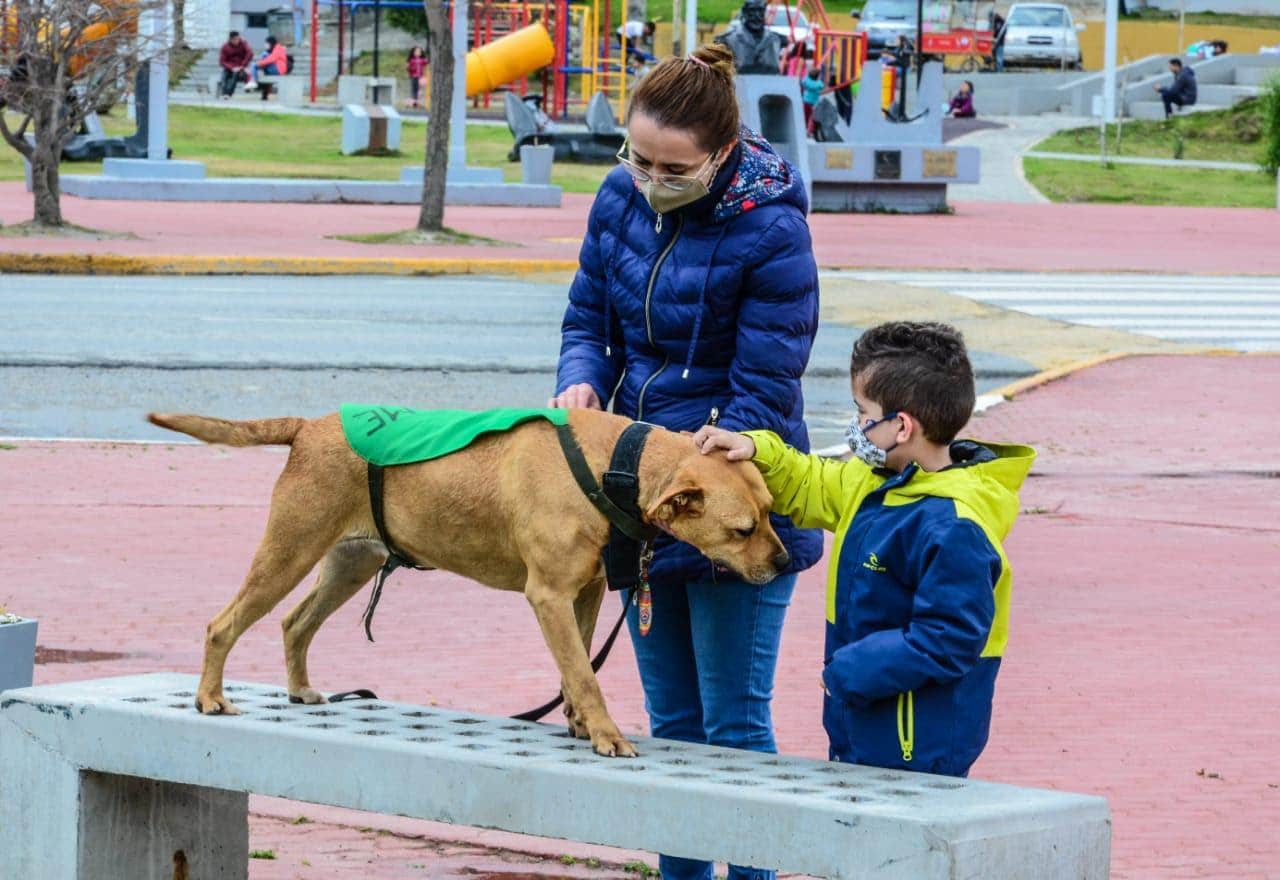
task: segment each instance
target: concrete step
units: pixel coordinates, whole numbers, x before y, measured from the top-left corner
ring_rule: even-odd
[[[1260,90],[1257,86],[1241,85],[1199,85],[1198,90],[1198,101],[1206,104],[1230,106],[1259,94]]]
[[[1131,101],[1128,105],[1128,114],[1130,119],[1149,120],[1161,120],[1165,118],[1164,107],[1162,102],[1158,100],[1152,101]],[[1176,111],[1177,115],[1185,115],[1192,113],[1228,109],[1224,106],[1201,103],[1190,107],[1186,107]]]
[[[1235,72],[1235,78],[1237,85],[1265,86],[1273,78],[1280,77],[1280,61],[1270,66],[1242,66],[1237,68]]]

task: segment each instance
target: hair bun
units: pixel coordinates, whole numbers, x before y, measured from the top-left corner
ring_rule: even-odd
[[[726,46],[716,43],[700,45],[690,54],[694,58],[704,63],[715,72],[731,80],[736,72],[734,56],[732,51]]]

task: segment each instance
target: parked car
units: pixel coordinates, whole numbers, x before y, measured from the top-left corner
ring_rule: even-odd
[[[897,36],[907,36],[914,42],[917,34],[917,0],[867,0],[854,31],[867,36],[869,58],[878,58],[886,47],[895,43]],[[946,29],[951,15],[952,0],[925,0],[923,29],[927,32]]]
[[[1007,19],[1004,47],[1004,60],[1006,65],[1023,64],[1045,64],[1079,69],[1082,65],[1082,56],[1077,32],[1084,30],[1085,25],[1073,23],[1070,10],[1062,4],[1036,3],[1032,4],[1016,4],[1011,7]]]

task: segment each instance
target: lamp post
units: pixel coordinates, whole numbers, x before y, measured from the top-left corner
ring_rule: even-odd
[[[379,78],[379,48],[381,0],[374,0],[374,35],[373,58],[373,78]]]

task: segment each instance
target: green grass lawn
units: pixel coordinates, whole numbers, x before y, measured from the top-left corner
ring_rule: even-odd
[[[1251,163],[1261,163],[1264,151],[1263,138],[1264,126],[1261,103],[1253,98],[1228,110],[1190,114],[1165,121],[1132,120],[1124,122],[1119,155],[1175,159],[1179,138],[1182,144],[1182,158]],[[1036,145],[1035,150],[1097,155],[1099,146],[1099,130],[1096,125],[1059,132]],[[1108,149],[1115,154],[1116,127],[1112,126],[1108,132]]]
[[[170,145],[175,159],[191,159],[206,162],[208,176],[334,178],[369,180],[398,180],[401,167],[424,162],[426,127],[421,122],[404,124],[399,157],[343,156],[340,151],[341,118],[246,112],[227,108],[174,106],[170,108]],[[507,181],[520,181],[520,166],[505,159],[513,140],[504,126],[469,125],[467,132],[468,163],[478,166],[503,167]],[[594,193],[610,166],[555,163],[552,180],[569,192]],[[23,180],[21,157],[6,146],[0,148],[0,180]],[[128,135],[135,127],[121,115],[103,119],[108,135]],[[95,174],[101,172],[101,163],[63,163],[63,174]]]
[[[1277,194],[1275,179],[1261,172],[1229,171],[1125,165],[1104,166],[1097,164],[1072,161],[1026,158],[1023,163],[1027,179],[1048,198],[1055,202],[1121,203],[1155,205],[1275,208]]]

